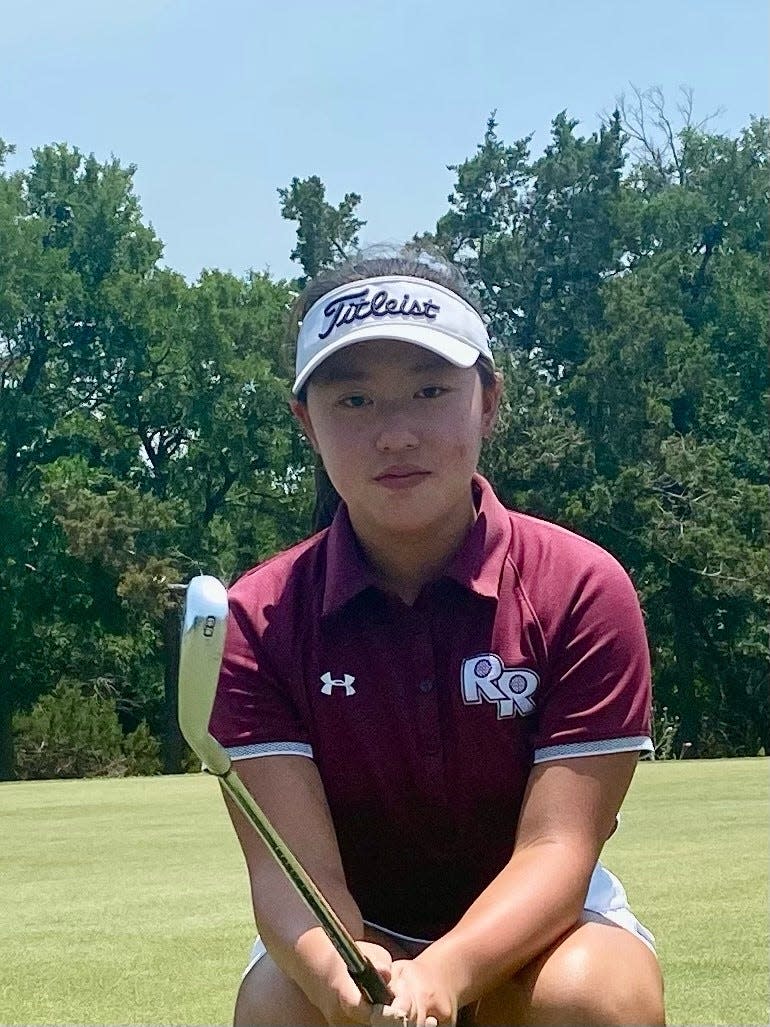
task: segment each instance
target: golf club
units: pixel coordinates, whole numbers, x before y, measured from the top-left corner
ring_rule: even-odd
[[[228,601],[225,587],[217,578],[209,575],[199,575],[191,580],[186,590],[179,659],[178,716],[182,734],[208,771],[218,777],[225,789],[257,832],[286,876],[315,917],[345,963],[349,973],[364,997],[373,1004],[390,1004],[393,996],[372,963],[357,947],[353,938],[291,851],[272,826],[231,766],[230,756],[209,732],[208,727],[218,680],[226,633]]]

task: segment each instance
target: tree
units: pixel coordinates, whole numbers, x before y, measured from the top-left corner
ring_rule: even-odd
[[[298,261],[303,269],[305,275],[298,280],[301,287],[319,272],[345,260],[358,244],[358,231],[367,223],[355,217],[354,212],[362,199],[357,193],[347,193],[336,208],[325,200],[325,186],[316,175],[303,180],[294,177],[289,186],[277,190],[281,200],[281,214],[285,219],[298,221],[297,243],[291,254],[292,259]]]
[[[449,169],[457,171],[457,184],[449,199],[451,209],[437,224],[435,241],[450,257],[458,261],[471,282],[475,284],[489,314],[496,337],[505,348],[535,354],[541,367],[558,377],[582,359],[587,333],[599,315],[598,287],[603,278],[620,270],[623,249],[617,227],[618,221],[623,138],[618,117],[589,137],[575,136],[576,122],[562,112],[552,122],[552,140],[541,159],[529,161],[529,137],[507,146],[498,138],[493,114],[488,121],[484,139],[474,157]]]
[[[494,111],[488,120],[483,140],[474,156],[457,165],[449,165],[447,169],[456,172],[457,181],[448,198],[450,210],[439,219],[434,234],[426,233],[420,239],[435,246],[460,267],[476,288],[491,318],[496,335],[512,337],[519,322],[520,305],[525,288],[521,273],[523,262],[521,255],[524,213],[521,197],[530,177],[529,152],[530,136],[506,146],[498,137]]]
[[[10,777],[12,764],[11,716],[14,708],[32,700],[66,664],[65,650],[75,634],[59,620],[77,588],[77,577],[64,540],[41,489],[42,469],[94,440],[78,436],[84,412],[96,416],[103,379],[103,357],[92,298],[115,269],[129,268],[139,275],[149,272],[161,251],[153,233],[141,223],[139,207],[130,187],[134,168],[122,169],[116,161],[103,165],[61,145],[37,149],[30,171],[0,175],[0,488],[0,518],[4,526],[0,574],[7,599],[0,614],[0,627],[7,642],[0,655],[0,778]],[[87,634],[88,620],[79,625]]]
[[[629,233],[635,242],[627,257],[629,273],[603,285],[604,324],[591,339],[588,358],[569,386],[568,397],[594,443],[604,481],[597,487],[593,529],[640,567],[656,661],[656,680],[661,700],[680,716],[682,737],[706,753],[753,752],[768,744],[767,697],[762,683],[767,651],[767,424],[766,420],[768,315],[766,307],[768,122],[759,118],[735,139],[705,134],[687,125],[668,144],[676,150],[670,161],[644,159],[633,168],[626,199]]]
[[[653,109],[629,124],[625,107],[589,138],[575,135],[576,123],[562,113],[553,122],[552,142],[539,159],[529,160],[527,139],[504,145],[492,117],[476,155],[456,167],[458,181],[433,237],[475,283],[488,312],[508,386],[501,433],[487,450],[485,468],[509,503],[576,528],[613,551],[630,571],[642,595],[652,648],[658,702],[680,717],[680,735],[703,754],[751,753],[768,744],[768,701],[761,683],[767,656],[767,316],[766,312],[768,121],[756,118],[736,140],[703,132],[685,108],[686,124],[674,131],[657,94],[652,94]],[[632,165],[624,171],[629,140],[639,147]],[[663,132],[661,141],[640,135],[639,126]]]
[[[484,468],[508,503],[575,528],[612,550],[628,568],[642,596],[653,654],[657,702],[678,718],[680,737],[703,755],[751,753],[770,743],[766,688],[768,571],[767,377],[768,121],[755,118],[735,139],[707,132],[686,102],[676,130],[658,93],[637,93],[635,107],[624,104],[589,136],[564,111],[553,120],[551,141],[539,158],[529,156],[530,138],[505,144],[491,115],[476,154],[453,166],[457,182],[430,241],[462,267],[482,297],[508,384],[499,433],[484,450]],[[312,502],[312,463],[289,413],[285,329],[298,284],[208,271],[192,284],[158,264],[162,244],[142,221],[130,167],[101,162],[60,144],[35,151],[31,168],[11,175],[2,169],[10,146],[0,141],[0,579],[4,597],[0,613],[0,779],[10,776],[13,763],[11,717],[64,682],[115,705],[122,732],[134,731],[145,717],[156,736],[168,730],[171,703],[163,684],[164,652],[175,634],[170,586],[203,569],[229,579],[307,533]],[[313,176],[279,191],[283,216],[298,222],[296,258],[307,277],[346,258],[357,242],[359,195],[350,192],[336,208],[327,202],[321,180]],[[168,768],[180,763],[167,746]]]
[[[124,276],[115,279],[106,297],[105,352],[112,368],[99,427],[102,437],[119,440],[113,454],[105,447],[97,464],[59,463],[57,480],[47,480],[47,493],[73,553],[93,569],[93,579],[121,602],[124,636],[146,645],[135,652],[133,684],[124,678],[120,697],[132,709],[142,710],[156,730],[175,733],[174,718],[167,715],[159,650],[173,643],[174,598],[168,586],[204,569],[228,580],[301,534],[303,483],[299,466],[291,462],[298,438],[288,411],[286,386],[279,376],[280,341],[290,297],[286,287],[255,274],[245,281],[217,272],[206,273],[192,288],[171,272],[157,272],[143,282]]]
[[[228,578],[299,535],[307,491],[297,436],[287,409],[288,392],[281,370],[281,342],[292,295],[287,285],[256,274],[245,280],[211,271],[191,286],[175,273],[156,267],[161,245],[144,224],[132,187],[133,169],[99,162],[61,146],[37,150],[31,170],[0,178],[0,507],[4,524],[0,571],[9,600],[0,615],[5,636],[12,640],[0,657],[0,777],[11,776],[11,716],[66,676],[113,695],[126,727],[135,727],[144,714],[158,730],[163,719],[161,622],[170,599],[168,585],[204,568]]]

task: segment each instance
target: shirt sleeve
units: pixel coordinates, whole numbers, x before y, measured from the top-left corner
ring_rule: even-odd
[[[569,608],[551,648],[551,672],[542,694],[534,756],[534,763],[571,757],[628,751],[654,751],[651,739],[651,689],[649,652],[641,610],[632,582],[621,566],[609,554],[603,553],[584,570],[571,593]]]
[[[290,688],[275,671],[260,635],[258,615],[254,621],[243,604],[231,593],[227,635],[217,691],[209,725],[210,732],[225,749],[233,760],[276,754],[313,756],[308,730]]]

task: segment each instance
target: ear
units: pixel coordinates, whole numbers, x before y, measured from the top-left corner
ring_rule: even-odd
[[[294,398],[289,403],[291,411],[293,415],[299,424],[304,434],[314,451],[318,453],[319,449],[316,437],[310,417],[307,405],[298,399]]]
[[[483,438],[488,439],[493,433],[496,423],[503,390],[503,378],[500,372],[496,370],[494,382],[488,385],[482,386],[482,420],[481,425]]]

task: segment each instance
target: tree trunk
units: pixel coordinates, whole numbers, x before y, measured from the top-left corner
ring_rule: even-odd
[[[164,684],[165,706],[165,726],[162,745],[163,769],[165,774],[177,774],[183,772],[184,743],[178,721],[177,706],[178,698],[179,640],[180,632],[179,611],[176,605],[170,605],[165,611],[163,628],[164,646]]]
[[[14,747],[12,725],[13,710],[8,687],[8,678],[4,676],[4,684],[0,684],[0,781],[10,781],[15,780],[14,761]]]
[[[697,756],[697,751],[700,722],[700,708],[695,686],[695,635],[692,622],[693,600],[692,577],[686,569],[672,564],[669,568],[669,592],[671,600],[673,620],[673,649],[675,660],[677,707],[676,712],[680,719],[678,738],[679,747],[690,742],[689,755]]]

